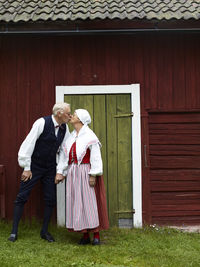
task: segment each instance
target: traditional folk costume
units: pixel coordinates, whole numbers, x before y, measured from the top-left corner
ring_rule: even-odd
[[[97,137],[91,129],[86,125],[91,122],[89,113],[85,110],[77,109],[76,114],[84,125],[77,134],[75,130],[72,132],[64,147],[68,164],[66,182],[66,227],[71,231],[83,232],[84,236],[80,244],[90,243],[88,231],[94,232],[94,241],[96,237],[99,240],[99,230],[106,229],[109,227],[106,202],[106,197],[104,184],[102,175],[103,171],[100,149],[101,145]],[[96,176],[96,184],[94,188],[89,185],[89,175]]]
[[[11,234],[8,240],[14,242],[17,240],[18,226],[20,220],[23,212],[24,205],[27,201],[32,190],[35,185],[39,180],[43,183],[45,207],[44,210],[44,218],[40,236],[52,243],[54,239],[48,232],[48,225],[54,208],[56,204],[56,193],[55,176],[57,172],[62,174],[65,167],[64,163],[61,160],[57,165],[57,153],[62,143],[65,143],[69,135],[68,125],[63,124],[60,128],[53,115],[50,116],[44,117],[37,120],[21,146],[18,155],[18,161],[20,166],[26,171],[32,170],[32,178],[25,182],[23,181],[20,182],[20,188],[15,201],[13,224]]]

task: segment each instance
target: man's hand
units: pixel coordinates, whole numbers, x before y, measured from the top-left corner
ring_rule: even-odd
[[[32,178],[32,173],[29,169],[29,171],[23,171],[23,172],[21,176],[21,180],[24,182],[28,181],[27,180]]]
[[[63,181],[65,177],[61,174],[57,173],[55,177],[55,184],[57,184]]]
[[[91,176],[90,174],[89,179],[89,184],[92,188],[93,187],[96,185],[96,177],[95,176]]]

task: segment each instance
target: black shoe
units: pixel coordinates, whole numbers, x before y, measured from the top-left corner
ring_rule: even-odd
[[[11,234],[9,238],[8,237],[8,241],[15,242],[17,239],[17,234]]]
[[[49,232],[45,233],[40,233],[41,238],[47,240],[49,242],[55,242],[55,240]]]
[[[90,238],[85,239],[83,238],[82,237],[78,243],[80,245],[85,245],[90,244]]]
[[[100,245],[100,239],[96,238],[94,238],[92,242],[92,245]]]

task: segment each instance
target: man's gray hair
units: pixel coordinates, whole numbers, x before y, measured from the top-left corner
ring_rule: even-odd
[[[58,112],[64,113],[63,112],[65,108],[70,108],[70,104],[63,102],[65,103],[56,103],[53,107],[52,112],[54,116],[56,116]]]

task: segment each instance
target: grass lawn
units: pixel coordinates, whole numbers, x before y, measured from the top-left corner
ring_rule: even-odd
[[[196,267],[200,266],[200,236],[196,233],[184,233],[177,230],[166,228],[148,227],[141,229],[121,229],[113,228],[107,231],[101,232],[101,240],[103,244],[99,246],[88,245],[84,246],[77,245],[80,235],[76,233],[70,233],[64,228],[58,228],[55,226],[50,225],[50,231],[57,241],[54,243],[49,243],[39,237],[40,227],[39,223],[35,222],[31,224],[25,223],[20,223],[18,240],[14,243],[7,241],[11,228],[11,224],[0,220],[0,267],[39,267],[46,266],[50,267],[73,266],[99,266],[104,267],[111,266],[156,267],[172,266],[175,267],[187,267],[192,266]]]

